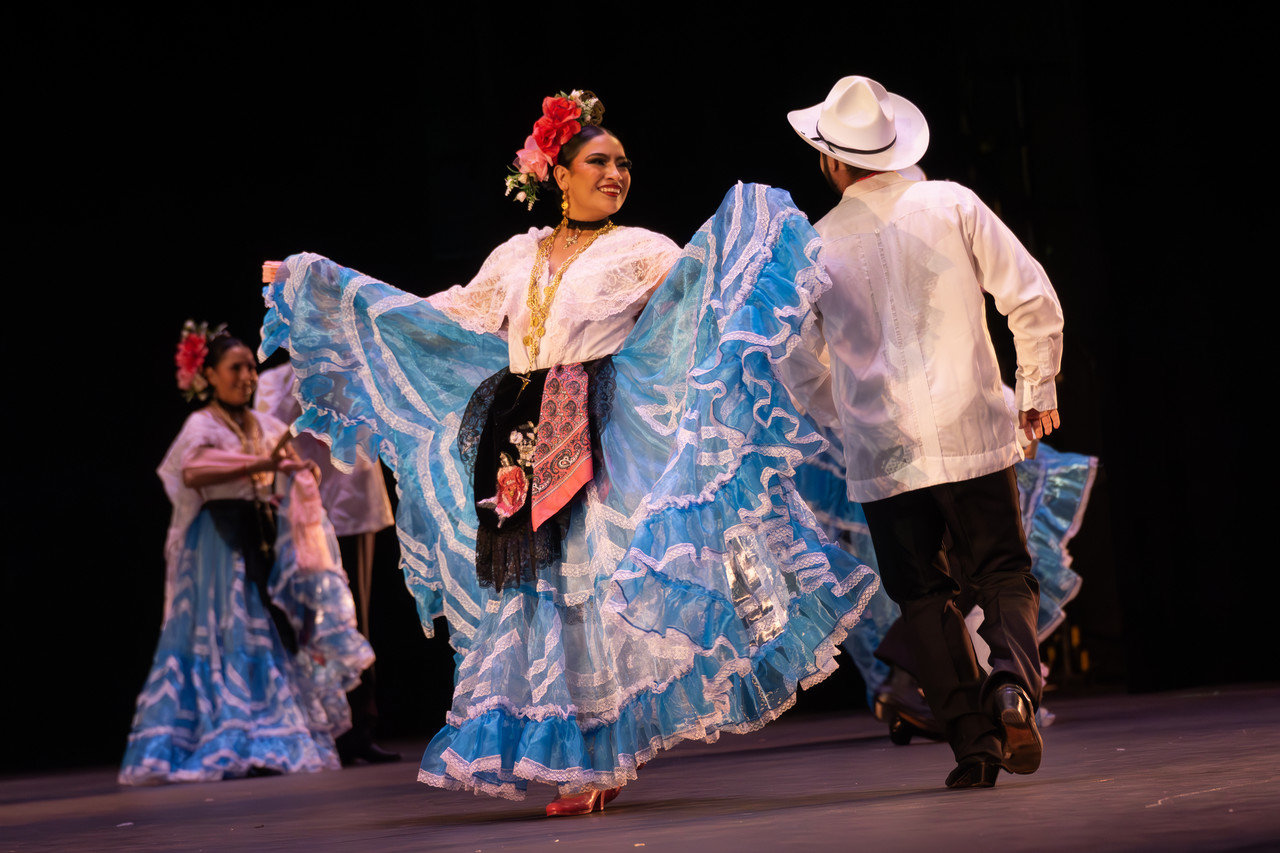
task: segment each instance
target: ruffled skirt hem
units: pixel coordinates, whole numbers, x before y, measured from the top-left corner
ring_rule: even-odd
[[[586,729],[570,716],[529,719],[508,708],[497,708],[441,730],[429,745],[417,780],[447,790],[460,790],[513,800],[525,799],[529,782],[557,785],[562,795],[624,786],[637,778],[637,768],[684,741],[716,742],[722,733],[743,734],[757,731],[793,707],[797,699],[797,683],[784,657],[796,651],[774,648],[754,663],[745,659],[718,660],[716,655],[701,656],[679,680],[636,694],[605,723]],[[802,684],[806,689],[826,679],[836,668],[835,653],[860,615],[860,608],[844,612],[811,652],[813,662]],[[873,579],[860,600],[864,605],[877,588]]]
[[[245,776],[256,770],[290,773],[338,769],[340,765],[333,739],[351,727],[346,694],[373,659],[372,649],[356,629],[350,591],[340,571],[299,571],[294,560],[286,522],[275,544],[278,559],[270,580],[272,602],[284,611],[298,635],[307,638],[296,656],[286,651],[253,584],[245,580],[243,559],[222,541],[208,513],[203,511],[190,526],[178,567],[173,604],[162,630],[150,675],[141,692],[118,780],[124,786],[215,780]]]

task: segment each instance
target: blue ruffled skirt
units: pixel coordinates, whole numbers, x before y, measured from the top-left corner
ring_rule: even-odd
[[[120,784],[136,785],[215,780],[244,776],[256,769],[288,773],[340,768],[333,738],[350,728],[350,713],[345,693],[359,683],[360,674],[373,660],[372,649],[356,629],[351,595],[345,578],[335,571],[299,571],[294,560],[287,519],[281,513],[269,593],[304,642],[297,656],[286,651],[254,585],[246,580],[243,559],[222,540],[208,511],[203,509],[188,529],[177,572],[172,607],[163,627],[150,674],[140,694],[119,777]]]
[[[1032,561],[1032,572],[1040,583],[1040,608],[1038,616],[1038,632],[1041,642],[1059,626],[1065,617],[1064,608],[1078,593],[1083,578],[1071,568],[1072,560],[1066,546],[1078,531],[1086,509],[1096,473],[1098,461],[1096,457],[1059,451],[1041,442],[1035,458],[1022,461],[1015,466],[1020,498],[1023,524]]]
[[[396,471],[400,496],[397,521],[404,573],[428,634],[435,616],[446,615],[459,661],[453,707],[424,755],[419,779],[433,785],[522,799],[530,781],[559,784],[563,793],[624,785],[659,750],[686,739],[713,740],[723,731],[746,732],[764,725],[793,704],[797,690],[829,675],[837,648],[879,587],[872,569],[828,542],[790,481],[800,463],[826,446],[775,379],[774,370],[813,320],[812,303],[829,283],[816,260],[819,238],[783,191],[740,184],[690,243],[615,356],[615,402],[600,435],[602,464],[574,504],[560,561],[525,583],[499,591],[478,586],[474,566],[476,526],[472,487],[456,448],[460,418],[475,386],[508,363],[505,340],[467,332],[424,301],[314,255],[293,256],[266,293],[263,354],[288,346],[304,403],[297,426],[329,441],[338,466],[378,453]]]

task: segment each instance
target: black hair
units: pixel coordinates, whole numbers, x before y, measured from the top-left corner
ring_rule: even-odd
[[[207,345],[207,353],[202,364],[202,369],[216,368],[227,352],[237,347],[244,347],[253,351],[244,342],[225,332],[212,338]]]
[[[567,167],[572,163],[578,152],[585,143],[604,134],[616,138],[616,134],[599,125],[585,125],[579,132],[562,145],[557,156],[557,164]]]
[[[852,173],[853,179],[855,181],[881,172],[878,170],[867,169],[855,166],[847,163],[843,163],[846,169]]]

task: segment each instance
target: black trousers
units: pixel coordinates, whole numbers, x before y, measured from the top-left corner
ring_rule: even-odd
[[[969,480],[932,486],[863,505],[886,592],[902,608],[902,620],[916,676],[937,719],[943,725],[958,761],[972,756],[1001,754],[998,732],[983,706],[995,686],[1011,681],[1023,687],[1038,708],[1042,688],[1036,628],[1039,603],[1039,585],[1030,572],[1031,563],[1022,529],[1014,470],[1009,469]],[[991,649],[991,675],[984,678],[955,598],[963,585],[985,613],[979,633]]]

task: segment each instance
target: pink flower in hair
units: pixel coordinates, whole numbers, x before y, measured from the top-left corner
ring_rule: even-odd
[[[536,175],[539,181],[547,181],[554,154],[549,154],[540,147],[534,135],[530,135],[525,142],[525,147],[517,152],[516,166],[519,172]],[[558,153],[558,145],[555,152]]]

